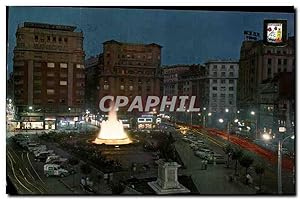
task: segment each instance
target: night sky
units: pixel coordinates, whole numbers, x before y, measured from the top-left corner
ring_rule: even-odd
[[[264,19],[288,19],[288,32],[292,37],[294,34],[294,14],[280,13],[273,13],[218,11],[164,10],[160,9],[154,10],[109,8],[68,8],[50,7],[46,8],[40,7],[10,7],[8,19],[8,40],[9,44],[8,55],[8,71],[12,72],[12,67],[13,49],[15,45],[15,34],[18,24],[28,21],[35,22],[77,26],[77,30],[82,30],[84,34],[84,49],[86,53],[86,58],[102,52],[102,42],[112,39],[125,42],[138,43],[157,43],[163,46],[162,55],[162,65],[202,63],[210,59],[233,59],[238,60],[240,48],[244,37],[243,34],[244,30],[256,31],[262,33]]]

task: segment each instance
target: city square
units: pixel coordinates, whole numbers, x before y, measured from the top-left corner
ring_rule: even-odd
[[[295,140],[296,113],[295,34],[295,7],[285,7],[284,12],[264,12],[202,10],[200,6],[192,10],[155,9],[68,7],[26,7],[10,6],[8,17],[8,40],[6,94],[6,171],[7,193],[11,195],[177,195],[185,196],[196,195],[296,195],[296,151]],[[61,19],[57,19],[58,13],[63,13]]]

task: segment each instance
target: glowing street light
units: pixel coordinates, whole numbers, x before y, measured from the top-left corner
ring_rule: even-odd
[[[236,123],[240,120],[237,119],[235,119],[234,122]]]
[[[204,112],[206,109],[206,107],[203,107]]]
[[[250,114],[252,115],[255,115],[255,112],[253,111],[252,110]]]
[[[225,112],[229,112],[229,109],[227,108],[226,107]]]
[[[69,106],[68,110],[71,111],[71,108]]]
[[[239,114],[240,112],[238,109],[237,113]]]
[[[293,134],[292,136],[288,136],[286,137],[282,140],[278,140],[278,175],[277,173],[278,177],[277,179],[278,181],[278,194],[282,194],[282,174],[281,176],[282,170],[282,147],[285,140],[289,139],[289,138],[294,140],[295,138],[295,137]],[[267,134],[263,134],[263,139],[268,140],[272,139],[271,135],[266,133]]]
[[[210,112],[209,111],[208,116],[211,116],[213,114]]]
[[[219,120],[220,123],[223,123],[224,121],[221,117]]]
[[[29,110],[32,110],[34,108],[31,106],[29,106]]]

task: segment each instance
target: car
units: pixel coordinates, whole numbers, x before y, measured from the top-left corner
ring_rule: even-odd
[[[69,175],[69,171],[65,169],[61,168],[61,166],[56,164],[45,164],[44,167],[44,173],[46,177],[53,176],[57,176],[64,177]]]

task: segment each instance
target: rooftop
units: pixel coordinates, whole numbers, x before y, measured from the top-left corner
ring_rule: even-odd
[[[133,43],[121,42],[114,40],[109,40],[102,43],[105,44],[112,44],[127,45],[133,45],[148,46],[156,46],[160,48],[162,48],[162,46],[155,43],[146,44],[140,43]]]
[[[24,22],[24,27],[31,28],[49,29],[56,30],[68,31],[72,31],[73,32],[76,28],[76,26],[59,25],[49,24],[44,23],[28,22]]]

